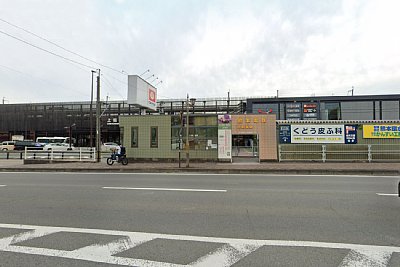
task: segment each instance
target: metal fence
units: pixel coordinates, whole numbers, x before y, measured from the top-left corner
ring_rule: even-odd
[[[20,151],[6,151],[0,152],[0,159],[36,159],[38,160],[43,159],[48,160],[83,161],[96,161],[96,150],[88,148],[82,148],[76,149],[69,151],[58,151],[50,150],[46,151],[38,149],[25,148],[27,149]]]
[[[372,162],[387,161],[385,162],[393,161],[400,162],[400,145],[394,144],[387,145],[377,144],[353,144],[355,145],[348,144],[344,145],[338,144],[308,144],[284,145],[280,144],[278,148],[279,161],[316,161],[320,162],[351,161]]]
[[[96,161],[96,150],[94,149],[81,148],[68,151],[57,151],[52,149],[47,151],[42,150],[32,149],[25,148],[24,155],[24,159],[36,159],[59,160],[70,160],[77,161],[75,160],[84,161]]]

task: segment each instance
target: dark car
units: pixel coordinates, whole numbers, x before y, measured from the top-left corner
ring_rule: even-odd
[[[24,140],[26,141],[15,141],[15,145],[14,150],[25,150],[25,146],[26,147],[30,149],[42,149],[42,146],[39,144],[33,141],[28,141]]]

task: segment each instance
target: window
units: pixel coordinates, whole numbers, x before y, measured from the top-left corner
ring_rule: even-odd
[[[262,114],[267,113],[278,114],[279,116],[279,111],[278,104],[274,103],[260,103],[258,104],[253,104],[252,111],[253,114]]]
[[[338,102],[327,102],[329,103],[325,103],[325,109],[326,115],[325,115],[328,119],[329,120],[339,120],[341,119],[340,106]],[[325,117],[323,116],[322,116],[320,117]]]
[[[341,104],[341,119],[346,120],[373,120],[374,118],[374,106],[373,101],[354,101],[350,102],[344,101]],[[378,107],[377,114],[379,117],[379,109]],[[379,105],[375,106],[379,107]]]
[[[138,147],[138,127],[132,127],[131,130],[131,147]]]
[[[191,115],[189,119],[189,129],[188,140],[190,149],[201,150],[206,150],[217,149],[218,130],[217,121],[217,116],[214,115],[210,116],[193,116]],[[173,116],[171,120],[171,148],[175,150],[176,149],[183,149],[186,143],[186,133],[187,129],[186,124],[186,116],[182,116],[183,124],[179,124],[181,123],[180,116]]]
[[[382,120],[398,120],[399,118],[399,102],[397,101],[382,101]]]
[[[118,142],[122,145],[124,145],[124,127],[120,127],[120,142]]]
[[[150,147],[155,148],[159,147],[158,146],[158,127],[156,126],[152,126],[150,130]]]

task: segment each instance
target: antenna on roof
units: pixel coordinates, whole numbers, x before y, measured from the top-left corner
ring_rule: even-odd
[[[351,90],[348,90],[348,95],[350,92],[352,97],[354,94],[354,87],[353,85]]]

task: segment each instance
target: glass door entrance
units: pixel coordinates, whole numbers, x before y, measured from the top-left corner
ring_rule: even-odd
[[[235,157],[245,157],[258,158],[258,136],[255,134],[251,134],[247,135],[232,135],[232,156]]]

